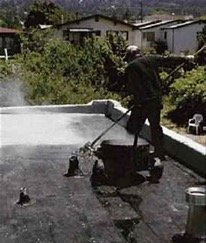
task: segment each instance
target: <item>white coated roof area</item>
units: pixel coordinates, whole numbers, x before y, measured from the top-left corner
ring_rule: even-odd
[[[50,112],[32,112],[27,114],[0,114],[0,127],[1,133],[0,146],[11,145],[60,145],[83,144],[94,139],[103,131],[112,124],[112,121],[108,119],[102,114],[90,114],[72,113]],[[116,125],[111,131],[104,136],[104,138],[111,139],[117,138],[118,139],[124,139],[129,138],[133,139],[133,136],[129,135],[123,127]]]
[[[181,28],[189,25],[201,23],[201,21],[196,21],[198,20],[194,21],[189,20],[191,21],[186,21],[186,22],[173,25],[169,26],[170,27],[165,27],[165,29],[170,29]]]
[[[162,20],[158,20],[154,21],[147,21],[135,23],[131,23],[136,27],[143,27],[154,24],[162,22],[160,21]]]
[[[176,22],[173,20],[166,20],[168,21],[163,21],[149,25],[142,27],[139,28],[142,30],[143,30],[156,27],[171,23]]]

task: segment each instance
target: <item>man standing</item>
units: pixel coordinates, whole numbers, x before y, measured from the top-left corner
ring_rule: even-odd
[[[154,147],[154,156],[159,158],[161,160],[165,160],[163,145],[163,133],[162,128],[160,124],[160,114],[163,107],[162,102],[162,86],[161,81],[158,70],[159,67],[167,67],[176,66],[184,64],[188,64],[194,60],[194,56],[188,56],[184,57],[176,56],[165,57],[158,55],[154,55],[146,56],[142,54],[137,46],[129,46],[127,49],[126,59],[129,64],[126,69],[126,73],[127,81],[128,92],[132,95],[134,105],[132,109],[130,117],[127,124],[127,129],[129,133],[135,134],[134,147],[137,143],[137,138],[147,118],[150,124],[151,132],[152,143]]]
[[[130,117],[127,124],[127,129],[129,133],[135,134],[134,146],[137,142],[137,138],[147,118],[150,124],[151,132],[152,143],[154,147],[154,155],[163,161],[165,159],[164,155],[163,144],[163,133],[162,128],[160,125],[160,115],[162,107],[162,101],[161,80],[159,76],[157,68],[158,68],[155,58],[143,56],[137,46],[129,46],[127,49],[127,53],[126,58],[129,63],[126,69],[126,74],[128,85],[128,91],[132,96],[134,104]]]

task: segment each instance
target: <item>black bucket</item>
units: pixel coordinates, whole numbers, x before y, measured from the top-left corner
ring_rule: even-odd
[[[134,173],[137,171],[143,170],[148,168],[149,154],[149,145],[146,141],[142,140],[139,140],[136,148],[134,148],[133,143],[133,141],[129,142],[124,140],[104,140],[101,144],[99,151],[98,151],[102,160],[104,164],[105,173],[110,177],[114,178],[119,178],[123,177],[129,173]]]

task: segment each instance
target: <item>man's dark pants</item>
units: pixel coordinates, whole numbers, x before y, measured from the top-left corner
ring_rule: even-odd
[[[132,109],[130,117],[127,124],[127,131],[138,136],[147,118],[150,124],[152,143],[153,144],[155,151],[155,156],[159,157],[160,159],[164,159],[163,138],[163,133],[162,128],[160,125],[160,115],[162,107],[162,105],[159,101],[154,100],[147,102],[146,102],[142,105],[134,105],[134,108]]]

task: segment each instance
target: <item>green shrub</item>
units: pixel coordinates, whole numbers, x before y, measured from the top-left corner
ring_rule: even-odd
[[[20,37],[23,44],[23,51],[26,52],[30,51],[41,52],[43,51],[44,47],[48,41],[52,38],[53,34],[53,30],[51,29],[39,30],[41,29],[35,28],[31,28],[21,33]]]
[[[26,51],[23,55],[19,55],[16,61],[21,68],[21,77],[25,81],[27,88],[27,100],[33,104],[51,104],[74,103],[86,103],[93,99],[112,98],[120,100],[119,95],[112,92],[111,93],[109,88],[112,81],[110,73],[115,73],[116,77],[119,73],[123,73],[123,53],[121,57],[119,52],[123,52],[123,46],[114,38],[112,43],[107,39],[101,38],[96,39],[89,39],[85,40],[82,46],[78,46],[56,39],[51,39],[42,47],[41,52],[33,51]],[[112,61],[112,65],[108,65],[108,60]]]
[[[12,74],[12,64],[9,62],[4,61],[6,60],[0,60],[0,79],[3,78],[4,78]]]
[[[206,71],[204,67],[202,66],[189,72],[183,77],[176,80],[171,86],[170,99],[171,103],[175,104],[176,109],[171,112],[170,112],[169,116],[175,121],[181,124],[182,122],[182,124],[186,123],[191,116],[195,113],[200,113],[204,115],[206,114]]]

